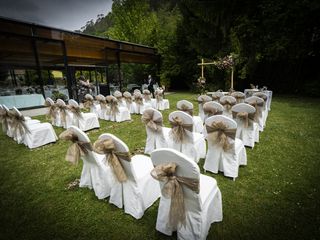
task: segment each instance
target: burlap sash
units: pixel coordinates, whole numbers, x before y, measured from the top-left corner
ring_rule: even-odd
[[[177,109],[179,110],[187,113],[191,116],[193,116],[193,109],[188,107],[187,105],[183,104],[179,107],[181,108],[178,107]]]
[[[73,113],[75,118],[78,120],[83,118],[80,108],[80,107],[72,105],[68,105],[68,109]]]
[[[48,111],[46,115],[46,119],[50,119],[53,122],[55,120],[56,116],[56,108],[57,108],[56,104],[52,104],[48,101],[45,101],[45,106],[49,107],[48,108]]]
[[[182,186],[182,184],[198,194],[200,190],[199,184],[199,180],[191,178],[177,176],[175,173],[177,167],[176,163],[168,163],[166,164],[161,164],[155,167],[151,172],[151,176],[155,179],[159,181],[164,182],[164,187],[163,185],[162,192],[163,196],[167,198],[171,198],[170,210],[169,215],[169,227],[173,229],[177,228],[178,224],[181,224],[185,226],[186,221],[186,217],[184,200],[184,196]]]
[[[9,116],[11,121],[11,127],[15,136],[17,136],[18,132],[20,133],[22,138],[24,137],[24,134],[29,133],[31,133],[30,132],[25,122],[25,120],[24,116],[14,111],[10,110],[8,113]]]
[[[163,100],[163,96],[162,92],[158,91],[155,93],[156,100],[158,103]]]
[[[117,100],[117,101],[121,103],[122,101],[122,96],[115,96]]]
[[[212,101],[216,101],[219,102],[220,96],[216,95],[212,95]]]
[[[1,109],[0,107],[0,121],[2,124],[2,128],[4,132],[6,132],[8,128],[8,121],[10,118],[9,114],[8,113],[5,109]]]
[[[155,132],[160,132],[162,128],[163,124],[163,120],[162,117],[156,118],[158,119],[153,120],[154,112],[152,109],[148,109],[144,111],[142,116],[141,119],[144,124],[151,130]]]
[[[222,115],[223,111],[219,110],[218,109],[214,107],[209,105],[210,106],[204,106],[203,109],[204,113],[209,117],[215,115]]]
[[[267,100],[267,96],[264,94],[260,92],[256,93],[253,95],[261,98],[266,102]]]
[[[203,106],[203,104],[210,101],[210,100],[205,99],[205,98],[200,96],[197,100],[198,104],[201,104],[199,105]]]
[[[232,111],[232,115],[234,119],[239,119],[242,123],[243,121],[243,124],[244,128],[248,128],[250,126],[250,122],[249,119],[254,120],[254,115],[255,115],[254,113],[250,113],[250,114],[246,112],[238,112]]]
[[[192,133],[193,129],[193,124],[184,124],[182,119],[180,117],[176,116],[176,117],[171,120],[173,121],[169,121],[172,127],[171,134],[173,138],[173,140],[177,143],[181,143],[190,142],[190,138],[188,136],[186,131],[188,131]]]
[[[80,158],[80,154],[82,156],[87,154],[89,152],[87,151],[92,151],[92,146],[90,142],[87,142],[79,141],[78,137],[72,130],[68,129],[67,129],[59,135],[59,138],[63,140],[71,141],[72,143],[69,147],[66,154],[65,159],[71,163],[74,164],[78,164]]]
[[[252,100],[247,103],[249,104],[255,108],[256,110],[255,114],[254,115],[254,121],[258,123],[259,121],[259,119],[262,115],[262,109],[264,106],[264,102],[259,102],[256,100]]]
[[[236,128],[228,129],[228,125],[221,121],[214,121],[216,122],[212,122],[211,126],[206,125],[206,129],[208,134],[208,139],[212,140],[214,143],[220,145],[226,151],[232,148],[233,146],[234,145],[230,143],[228,138],[230,138],[234,140],[236,135]]]
[[[130,96],[124,96],[124,98],[127,104],[128,105],[132,104],[132,97]]]
[[[220,101],[221,105],[223,105],[226,110],[229,111],[231,110],[229,109],[233,108],[231,107],[237,103],[232,101],[233,100],[225,99],[224,101]]]
[[[237,103],[239,103],[243,102],[244,98],[245,100],[245,95],[240,93],[234,92],[232,95],[236,100]]]
[[[143,94],[145,101],[151,101],[151,94],[149,90],[145,90],[144,89]]]
[[[84,105],[84,108],[89,109],[93,106],[94,106],[94,102],[93,98],[87,98],[85,97],[83,105]]]
[[[94,151],[100,154],[105,154],[107,158],[107,161],[116,177],[119,182],[124,182],[127,180],[127,176],[124,169],[123,168],[119,159],[120,158],[127,161],[131,162],[131,156],[129,152],[120,152],[116,151],[116,147],[113,140],[111,139],[106,139],[104,140],[98,140],[95,142],[93,147]]]
[[[110,115],[114,117],[119,113],[118,102],[119,101],[115,98],[112,98],[109,103],[110,107]]]
[[[68,107],[66,105],[58,104],[56,106],[60,113],[60,117],[61,121],[64,126],[66,125],[66,119],[67,111]]]

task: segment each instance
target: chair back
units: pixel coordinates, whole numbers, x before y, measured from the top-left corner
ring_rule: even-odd
[[[56,103],[58,104],[56,105],[65,106],[66,106],[65,102],[61,99],[57,99]]]
[[[266,102],[268,99],[268,95],[262,92],[257,92],[255,93],[251,96],[255,96],[261,98]]]
[[[129,149],[127,145],[120,139],[114,135],[109,133],[104,133],[106,134],[102,134],[99,136],[99,140],[101,140],[112,139],[115,145],[115,150],[118,152],[129,152]],[[136,182],[137,177],[136,176],[133,166],[130,161],[124,160],[119,157],[121,164],[129,180]]]
[[[237,123],[232,119],[226,116],[220,115],[214,115],[216,116],[212,116],[206,119],[205,124],[205,125],[210,126],[211,126],[213,122],[217,122],[220,121],[224,123],[228,126],[228,129],[232,129],[237,128]]]
[[[232,96],[236,99],[237,103],[241,103],[244,102],[245,96],[245,94],[244,93],[239,91],[234,91],[236,92],[232,92],[231,95]]]
[[[200,95],[197,99],[200,104],[204,104],[206,102],[212,101],[212,98],[210,96],[204,95]]]
[[[225,95],[221,92],[214,92],[211,94],[212,100],[212,101],[216,101],[219,102],[220,98]]]
[[[193,118],[188,114],[182,111],[174,111],[169,114],[169,121],[173,121],[174,119],[174,118],[178,117],[182,119],[184,125],[185,124],[193,124]]]
[[[78,102],[73,99],[69,99],[68,104],[75,107],[79,107],[79,106]]]
[[[248,114],[252,113],[256,113],[254,112],[256,111],[254,107],[246,103],[239,103],[235,105],[231,108],[232,113],[233,112],[237,112],[235,113],[243,112],[247,112]]]
[[[190,158],[184,154],[173,149],[169,148],[163,148],[154,150],[151,154],[152,164],[156,166],[161,164],[174,163],[177,165],[176,171],[176,175],[180,177],[185,177],[200,180],[200,171],[198,165]],[[198,194],[182,184],[181,184],[183,191],[184,195],[184,199],[187,200],[195,201],[193,205],[200,210],[200,199]],[[164,187],[164,182],[159,181],[161,189]]]
[[[51,105],[49,106],[54,105],[54,101],[49,97],[47,97],[45,101],[49,104]]]
[[[177,102],[177,109],[181,111],[185,112],[191,115],[192,117],[193,113],[193,104],[189,101],[185,100],[181,100]]]

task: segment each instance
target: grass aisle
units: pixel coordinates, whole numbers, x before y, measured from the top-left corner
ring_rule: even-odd
[[[274,97],[265,130],[260,136],[260,143],[252,150],[247,148],[248,166],[240,168],[238,179],[234,182],[220,174],[205,173],[215,177],[221,190],[223,199],[224,222],[212,225],[207,239],[316,239],[320,233],[320,196],[319,192],[320,174],[320,137],[320,116],[319,99],[280,97]],[[0,137],[0,239],[164,239],[175,239],[177,236],[168,237],[159,233],[155,230],[158,202],[146,211],[142,219],[136,220],[105,200],[98,200],[92,190],[84,189],[66,190],[67,184],[80,176],[82,165],[72,166],[63,159],[69,145],[62,141],[32,150],[16,143],[1,132]],[[91,141],[95,141],[100,134],[107,132],[113,133],[127,143],[131,152],[145,145],[145,129],[140,120],[140,116],[133,115],[133,122],[115,123],[100,120],[101,129],[88,132]],[[168,95],[173,110],[178,99],[194,100],[196,95],[185,93]],[[169,110],[162,112],[167,127]],[[54,128],[58,136],[62,132],[62,128]],[[199,164],[202,172],[203,160]],[[194,101],[195,110],[197,114],[197,105]],[[42,115],[38,119],[46,121]]]

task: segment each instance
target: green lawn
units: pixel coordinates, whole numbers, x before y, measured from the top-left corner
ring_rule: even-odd
[[[253,150],[247,148],[248,166],[240,168],[239,177],[235,182],[221,174],[217,175],[206,173],[216,179],[221,190],[223,199],[223,222],[212,224],[207,239],[317,239],[320,235],[320,196],[319,192],[320,176],[320,104],[320,99],[284,97],[274,96],[265,131],[260,136],[260,142]],[[72,166],[63,159],[68,146],[63,140],[31,151],[23,145],[19,145],[1,132],[0,137],[0,208],[1,212],[0,223],[0,239],[164,239],[175,239],[176,235],[170,238],[155,230],[158,201],[146,211],[142,219],[136,220],[122,210],[108,203],[108,199],[99,201],[91,190],[77,188],[73,190],[66,190],[67,184],[80,176],[82,165]],[[143,147],[145,143],[145,129],[140,120],[140,116],[133,115],[133,122],[115,123],[100,120],[101,129],[88,132],[90,139],[94,142],[100,134],[108,132],[113,133],[127,143],[131,151]],[[196,95],[185,93],[176,93],[168,96],[173,111],[177,100],[184,99],[195,101]],[[163,114],[166,126],[168,126],[168,115],[171,110],[166,110]],[[55,128],[57,135],[64,129]],[[203,159],[199,165],[203,173]],[[44,115],[37,118],[45,122]],[[197,105],[194,101],[195,106],[197,114]]]

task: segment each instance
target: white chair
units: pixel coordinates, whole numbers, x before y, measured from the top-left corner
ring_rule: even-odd
[[[4,132],[6,129],[6,132],[7,136],[11,137],[12,139],[14,135],[13,134],[13,130],[11,125],[12,125],[10,110],[4,105],[2,105],[4,119],[5,128],[3,128]]]
[[[47,97],[45,101],[45,106],[49,107],[48,108],[47,114],[46,115],[47,119],[49,119],[51,120],[51,124],[54,126],[58,126],[58,120],[57,111],[57,107],[54,101],[49,97]]]
[[[84,108],[89,109],[91,113],[92,113],[96,114],[99,119],[99,111],[101,108],[100,109],[100,104],[95,103],[93,96],[91,94],[87,94],[84,96],[84,100],[83,104]]]
[[[96,106],[96,111],[98,115],[98,118],[101,119],[105,120],[109,120],[107,114],[107,113],[109,110],[108,105],[107,107],[106,96],[105,98],[102,94],[98,94],[100,95],[95,96],[95,98],[98,104]]]
[[[244,102],[245,96],[246,95],[242,92],[236,91],[232,93],[231,96],[233,96],[236,100],[237,103],[241,103]]]
[[[222,96],[219,101],[220,101],[220,104],[224,107],[223,114],[224,115],[228,117],[232,118],[232,114],[231,110],[232,106],[236,104],[236,99],[234,97],[230,96]]]
[[[130,92],[127,91],[123,93],[123,96],[127,107],[130,113],[131,114],[135,113],[135,103],[133,101],[132,96]]]
[[[77,126],[72,126],[64,132],[58,137],[63,140],[70,140],[77,145],[76,148],[78,148],[80,143],[81,148],[85,148],[85,153],[82,149],[82,153],[80,150],[81,159],[83,160],[83,166],[80,179],[79,187],[93,189],[98,199],[104,199],[110,195],[112,178],[111,177],[112,173],[110,168],[107,162],[106,163],[105,155],[95,153],[92,149],[91,142],[87,135],[81,130]],[[76,164],[78,160],[76,157],[71,155],[73,157],[66,159],[72,163]],[[73,148],[70,145],[67,155],[70,156],[69,152]]]
[[[212,101],[219,102],[221,97],[225,96],[224,95],[223,92],[217,91],[215,93],[214,91],[211,95]]]
[[[262,109],[262,116],[264,128],[266,126],[266,122],[268,115],[269,110],[268,107],[268,95],[266,93],[260,92],[256,92],[258,93],[254,93],[253,96],[256,96],[261,98],[265,101],[264,102]]]
[[[261,133],[264,129],[263,115],[262,112],[265,105],[265,103],[263,99],[259,97],[255,96],[252,96],[245,99],[245,103],[246,103],[253,106],[256,109],[254,119],[256,123],[257,123],[259,127],[259,131],[261,131]]]
[[[161,88],[157,88],[155,91],[155,105],[152,107],[154,108],[161,111],[167,109],[171,108],[170,107],[169,101],[168,99],[164,99],[163,96],[163,89]]]
[[[118,103],[118,106],[121,107],[125,107],[125,108],[127,107],[126,103],[123,98],[122,93],[120,91],[116,90],[113,94],[113,96],[117,99]]]
[[[164,148],[168,146],[167,144],[168,134],[171,129],[169,128],[163,127],[163,118],[161,112],[155,109],[151,108],[150,109],[146,109],[143,113],[142,117],[142,121],[146,126],[146,130],[147,136],[145,148],[144,153],[147,154],[151,154],[152,151],[159,148]]]
[[[189,101],[185,100],[181,100],[177,102],[177,108],[180,112],[181,111],[188,113],[191,117],[192,115],[193,121],[193,131],[195,132],[202,133],[203,131],[203,122],[200,116],[194,116],[193,113],[193,104]]]
[[[2,127],[2,131],[6,134],[8,133],[9,125],[10,118],[8,113],[4,107],[0,104],[0,120]]]
[[[106,98],[109,105],[109,108],[107,114],[106,112],[107,117],[106,119],[111,121],[120,122],[131,120],[131,116],[129,111],[127,107],[123,107],[119,106],[119,104],[118,99],[113,96],[107,96]]]
[[[120,162],[120,164],[126,175],[126,180],[121,182],[118,179],[117,175],[112,174],[113,179],[111,186],[110,198],[109,202],[120,208],[124,207],[125,212],[137,219],[140,219],[143,215],[145,210],[153,204],[160,196],[160,192],[159,183],[151,177],[150,173],[153,168],[152,160],[148,157],[143,155],[136,155],[126,160],[119,155],[117,158]],[[99,137],[99,141],[111,141],[114,145],[114,149],[108,149],[112,152],[122,153],[122,155],[128,154],[129,150],[127,145],[117,137],[111,134],[103,134]],[[108,160],[110,153],[105,155]]]
[[[258,125],[254,120],[255,108],[252,106],[248,104],[244,103],[240,103],[235,105],[234,105],[231,110],[233,114],[233,118],[237,123],[237,130],[236,137],[242,140],[245,146],[249,146],[249,147],[253,148],[255,144],[255,142],[259,142],[259,129]]]
[[[66,129],[70,127],[72,124],[73,115],[69,110],[68,112],[68,108],[64,101],[60,99],[57,99],[56,103],[57,115],[56,122],[56,126],[66,128]]]
[[[168,147],[175,149],[185,154],[191,158],[196,162],[198,162],[200,158],[204,158],[206,154],[206,143],[203,135],[199,133],[193,132],[193,121],[192,117],[188,114],[184,112],[180,111],[175,111],[169,114],[169,121],[172,127],[169,133]],[[182,136],[179,136],[179,132],[182,132]]]
[[[211,101],[204,103],[203,107],[204,117],[205,120],[209,117],[216,115],[222,115],[223,113],[224,107],[219,103],[214,101]]]
[[[135,106],[135,114],[143,114],[144,110],[150,108],[152,108],[151,104],[145,104],[144,101],[142,94],[138,92],[137,92],[132,96],[134,96]]]
[[[222,205],[222,199],[220,190],[215,179],[211,177],[201,174],[198,165],[191,159],[187,156],[175,150],[163,148],[165,149],[157,149],[151,153],[152,162],[156,166],[151,175],[156,175],[158,169],[167,168],[168,164],[176,166],[175,172],[169,172],[169,174],[164,177],[164,181],[159,181],[162,191],[158,211],[156,226],[156,230],[164,234],[171,236],[173,231],[177,231],[177,239],[206,239],[211,225],[214,222],[219,222],[223,220]],[[172,178],[170,177],[170,173],[177,177],[173,179],[186,178],[192,180],[193,184],[197,190],[191,189],[178,181],[178,185],[182,188],[183,200],[184,204],[180,204],[179,207],[183,207],[185,211],[185,225],[180,222],[176,225],[170,225],[170,207],[173,201],[165,193],[165,188],[169,184],[165,184],[169,181],[172,182]]]
[[[153,105],[152,100],[153,100],[152,97],[151,93],[148,89],[144,89],[146,90],[143,90],[143,99],[145,104],[150,104],[152,108],[152,103]]]
[[[75,100],[71,99],[68,101],[69,107],[70,105],[69,111],[71,111],[73,115],[72,120],[72,125],[75,126],[79,127],[82,131],[87,131],[96,128],[100,128],[100,126],[98,118],[96,114],[94,113],[82,113],[80,109],[79,105]]]
[[[202,121],[204,122],[205,118],[205,115],[203,111],[203,105],[207,102],[212,101],[212,98],[210,96],[204,95],[200,95],[197,99],[197,100],[199,104],[199,115]]]
[[[222,115],[210,116],[206,121],[205,124],[207,131],[208,150],[205,161],[204,165],[204,169],[214,173],[218,173],[218,171],[222,171],[225,176],[230,177],[234,179],[238,177],[238,173],[239,165],[247,165],[247,157],[245,148],[243,143],[241,139],[236,138],[237,123],[232,119]]]

